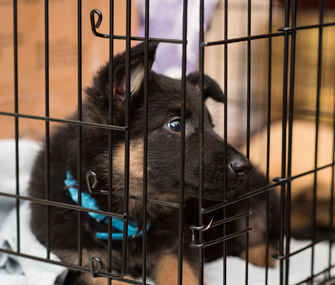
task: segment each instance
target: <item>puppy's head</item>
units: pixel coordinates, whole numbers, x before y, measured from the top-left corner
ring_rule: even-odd
[[[148,57],[149,72],[148,77],[148,192],[149,198],[163,199],[174,201],[178,199],[180,179],[181,149],[181,133],[182,81],[154,73],[151,68],[155,55],[157,44],[149,44]],[[130,109],[126,105],[126,75],[125,54],[117,55],[113,61],[113,86],[114,124],[123,126],[126,122],[126,109],[129,113],[130,155],[129,177],[131,194],[141,195],[142,191],[143,159],[143,143],[145,122],[144,103],[144,45],[139,45],[130,50],[129,93]],[[247,175],[252,166],[244,156],[228,144],[225,158],[224,141],[214,132],[211,116],[205,106],[203,112],[204,124],[204,159],[203,163],[204,183],[204,197],[213,200],[221,200],[225,197],[229,198],[244,191]],[[185,176],[184,183],[186,196],[199,196],[199,178],[200,170],[199,166],[200,148],[200,124],[201,100],[199,90],[199,73],[193,73],[187,77],[186,84],[185,141]],[[90,115],[94,114],[94,120],[103,123],[108,123],[109,89],[109,66],[104,66],[95,78],[93,87],[87,89],[89,100],[87,105]],[[113,186],[116,192],[124,189],[117,184],[118,179],[123,182],[125,166],[125,134],[121,132],[114,132],[113,143]],[[204,98],[211,97],[216,100],[223,102],[224,96],[218,84],[208,76],[204,76]],[[106,178],[101,181],[108,183],[108,152],[106,144],[97,156],[98,171]]]

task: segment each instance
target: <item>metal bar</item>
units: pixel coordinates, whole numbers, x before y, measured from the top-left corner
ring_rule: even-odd
[[[313,247],[317,244],[324,241],[331,239],[333,239],[335,236],[334,232],[333,234],[326,235],[326,237],[322,239],[320,239],[316,241],[311,242],[309,245],[305,246],[302,248],[291,253],[287,254],[280,256],[282,255],[275,255],[274,258],[278,260],[286,260],[292,257],[297,254],[298,254],[307,249]]]
[[[312,278],[310,277],[300,282],[295,284],[296,285],[308,284],[312,284],[311,281],[312,283]],[[324,270],[323,270],[313,275],[313,278],[319,276],[323,274],[327,274],[328,269]],[[327,281],[331,281],[335,279],[335,277],[332,277],[328,279],[323,282],[317,284],[319,285],[324,284],[329,285],[334,283],[330,283]],[[332,264],[331,269],[335,267],[335,265],[333,265]]]
[[[168,202],[154,199],[148,198],[147,201],[154,204],[166,206],[174,208],[179,208],[179,204],[177,203]],[[0,192],[0,196],[5,196],[10,195],[11,198],[21,197],[23,197],[19,199],[29,198],[28,197],[22,196],[17,196],[12,194],[4,193]],[[143,197],[142,196],[134,195],[129,195],[129,199],[135,199],[133,200],[143,201]],[[124,194],[120,193],[113,193],[113,196],[120,197],[124,197]],[[34,198],[32,198],[32,201],[34,201]]]
[[[290,76],[289,97],[288,132],[288,143],[287,166],[287,177],[290,177],[292,172],[292,143],[293,137],[294,99],[294,93],[295,71],[295,66],[296,44],[296,32],[293,32],[291,36],[290,67]],[[285,234],[286,240],[286,246],[285,251],[288,255],[290,251],[291,229],[291,183],[289,179],[287,183],[286,204],[285,214],[286,216],[286,230]],[[292,7],[292,27],[296,27],[297,9],[297,0],[294,0]],[[288,285],[289,283],[289,264],[290,260],[288,258],[285,263],[285,284]]]
[[[45,0],[44,4],[45,22],[45,29],[44,33],[45,41],[45,118],[49,117],[49,1]],[[45,121],[45,181],[45,197],[48,201],[50,198],[50,143],[49,145],[50,139],[50,134],[49,121]],[[50,208],[47,204],[45,215],[46,223],[46,236],[47,258],[50,259]]]
[[[159,38],[153,37],[148,37],[148,40],[151,42],[163,43],[178,44],[182,44],[183,42],[182,40],[174,39]],[[130,40],[135,41],[145,41],[146,38],[144,37],[131,36],[130,39]],[[126,40],[126,36],[116,35],[115,36],[114,34],[113,39],[120,40]]]
[[[45,263],[57,265],[58,266],[62,266],[71,270],[74,270],[85,273],[90,273],[90,269],[82,266],[76,265],[69,263],[57,261],[50,259],[46,259],[26,254],[14,252],[6,249],[0,248],[0,252],[2,252],[10,255],[19,256],[24,258],[28,258],[33,260],[40,261]],[[115,279],[115,277],[104,270],[102,270],[97,273],[98,278],[99,277],[103,277]],[[132,284],[143,285],[143,283],[141,282],[125,278],[121,278],[120,280],[127,283]]]
[[[122,126],[112,126],[105,124],[100,124],[88,122],[79,122],[75,120],[67,120],[49,117],[48,118],[41,116],[37,116],[19,113],[12,112],[8,112],[0,111],[0,116],[5,116],[22,118],[38,120],[54,122],[59,123],[65,123],[73,125],[81,125],[85,126],[92,127],[107,129],[111,129],[117,131],[126,131],[128,127]],[[295,109],[295,113],[297,114],[301,114],[310,116],[314,116],[315,112],[311,110],[299,109],[301,108],[296,107]],[[322,111],[319,115],[320,115],[320,118],[332,118],[333,116],[333,112]],[[243,102],[240,100],[236,100],[232,98],[231,97],[230,102],[238,103]],[[265,104],[257,104],[256,107],[260,109],[264,108]],[[279,109],[275,106],[273,106],[274,111]]]
[[[274,181],[277,181],[283,183],[288,183],[286,182],[291,181],[307,175],[314,173],[318,171],[320,171],[329,167],[335,166],[334,165],[335,163],[329,163],[329,164],[319,167],[315,168],[311,170],[294,176],[285,178],[275,178]]]
[[[241,37],[216,41],[204,42],[203,44],[206,46],[223,45],[221,44],[231,43],[244,42],[249,40],[253,40],[270,38],[282,36],[285,36],[285,32],[291,32],[295,30],[301,30],[318,28],[323,27],[328,27],[335,26],[335,22],[330,22],[332,23],[326,23],[321,25],[310,25],[294,27],[295,28],[289,27],[279,28],[280,31],[275,33],[271,33],[255,35],[251,36]]]
[[[183,42],[182,40],[176,39],[162,38],[152,37],[148,37],[149,41],[152,42],[176,44],[182,44]],[[98,37],[105,38],[111,38],[114,40],[126,40],[127,38],[127,36],[121,35],[112,35],[112,37],[109,36],[111,35],[98,33],[97,32],[95,29],[95,27],[93,27],[93,34]],[[134,36],[130,36],[129,39],[132,41],[145,41],[145,37]],[[97,10],[94,10],[92,11],[98,13],[101,17],[102,20],[102,15],[101,11]]]
[[[245,234],[251,231],[253,229],[249,228],[240,231],[236,233],[226,235],[221,238],[218,238],[211,241],[200,244],[197,244],[191,243],[190,246],[196,248],[203,248],[214,245],[215,244],[235,238],[243,234]]]
[[[13,32],[14,62],[14,110],[17,114],[19,110],[18,85],[18,13],[18,9],[17,0],[13,0]],[[19,123],[18,118],[15,118],[15,163],[16,191],[16,195],[20,195],[19,172]],[[16,224],[17,248],[17,252],[20,252],[20,200],[16,198]]]
[[[288,27],[278,28],[279,31],[286,31],[290,32],[293,31],[302,30],[318,28],[327,27],[335,26],[335,22],[328,22],[330,23],[326,23],[311,25],[300,26],[292,27]]]
[[[329,232],[333,232],[334,231],[333,227],[334,219],[333,220],[334,212],[334,176],[335,166],[334,168],[335,162],[335,101],[334,99],[333,112],[333,143],[332,160],[333,164],[332,167],[331,182],[331,186],[330,193],[331,191],[330,198],[330,213],[329,228]],[[328,265],[329,271],[331,266],[332,258],[332,253],[333,241],[329,239],[329,254]],[[335,93],[335,79],[334,81],[334,95]],[[334,65],[334,69],[335,71],[335,67]]]
[[[323,30],[321,25],[323,24],[324,5],[324,1],[320,0],[319,5],[319,20],[320,28],[319,26],[318,49],[318,57],[317,76],[316,105],[315,138],[315,151],[314,164],[314,168],[317,168],[318,160],[318,150],[319,140],[318,136],[319,128],[319,117],[320,107],[321,87],[322,65],[322,50]],[[315,172],[314,175],[313,199],[312,218],[312,225],[313,233],[312,240],[315,241],[316,239],[316,228],[317,224],[316,220],[317,202],[317,172]],[[311,280],[313,283],[314,265],[314,261],[315,251],[314,246],[312,246],[311,259]]]
[[[86,122],[82,122],[74,120],[66,120],[49,117],[36,116],[23,114],[21,113],[16,113],[4,112],[0,111],[0,115],[9,116],[13,117],[30,119],[37,120],[41,120],[46,122],[50,122],[63,123],[73,125],[78,125],[97,128],[108,129],[116,131],[122,131],[126,132],[129,128],[126,126],[118,126],[101,124]]]
[[[151,198],[147,198],[147,202],[148,202],[159,205],[167,206],[175,208],[179,208],[179,204],[178,203],[174,203],[160,200],[153,199]],[[128,196],[130,199],[134,199],[139,201],[143,201],[143,196],[129,194]],[[120,193],[113,193],[114,196],[119,197],[124,197],[124,194]]]
[[[204,223],[203,215],[200,211],[203,207],[204,180],[204,56],[205,50],[202,44],[205,40],[204,21],[204,0],[200,0],[199,15],[199,77],[199,87],[200,103],[199,126],[199,218],[199,224],[201,227]],[[199,285],[204,285],[204,252],[203,248],[199,248],[199,266],[198,281]],[[199,233],[199,243],[203,243],[203,233],[201,230]]]
[[[228,129],[228,41],[227,43],[228,37],[228,8],[229,0],[224,0],[224,40],[226,41],[224,44],[224,163],[224,182],[223,197],[223,201],[226,201],[227,177],[227,151]],[[223,241],[223,284],[226,285],[227,283],[227,245],[226,241]],[[224,223],[223,228],[223,237],[227,236],[226,235],[226,227]],[[222,210],[224,220],[226,217],[226,210],[224,207]]]
[[[295,106],[295,114],[298,115],[302,115],[311,117],[315,116],[315,114],[316,112],[310,109],[307,109],[299,108],[299,106]],[[324,118],[331,119],[333,118],[333,113],[332,111],[320,110],[320,118]],[[263,101],[261,102],[254,102],[253,105],[256,109],[260,110],[264,110],[267,106],[267,103]],[[236,98],[230,98],[230,100],[229,101],[236,104],[243,104],[244,101],[242,99]],[[274,110],[278,112],[281,111],[281,107],[280,107],[277,105],[273,105],[272,108],[272,110]]]
[[[193,230],[198,230],[199,232],[200,233],[208,230],[220,225],[239,219],[244,217],[249,216],[252,214],[251,211],[246,211],[248,212],[243,212],[243,213],[232,216],[219,221],[214,222],[209,225],[205,226],[204,225],[200,226],[190,226],[190,229]]]
[[[244,200],[261,194],[271,190],[280,185],[282,185],[280,183],[276,183],[251,191],[250,190],[247,194],[243,194],[236,198],[229,200],[226,201],[210,207],[201,209],[201,213],[206,214],[217,210],[228,206]]]
[[[265,182],[267,186],[269,183],[270,158],[270,137],[271,115],[271,104],[272,70],[272,39],[271,36],[268,40],[268,85],[267,120],[267,137],[266,160],[266,173]],[[268,264],[269,256],[269,238],[270,216],[270,201],[269,192],[266,192],[266,200],[265,204],[266,214],[266,233],[265,240],[266,244],[265,263],[265,284],[268,285],[268,276],[269,262]],[[272,32],[272,14],[273,0],[269,0],[269,14],[268,31],[270,35]]]
[[[130,151],[130,131],[129,127],[130,123],[130,107],[131,77],[131,59],[130,61],[131,53],[131,38],[130,40],[131,32],[131,0],[127,0],[126,5],[126,40],[125,73],[126,88],[125,109],[125,125],[129,128],[125,133],[125,164],[124,169],[125,173],[124,184],[124,193],[123,206],[124,216],[128,217],[129,209],[129,173]],[[124,227],[122,247],[122,268],[119,277],[123,277],[125,273],[127,267],[128,245],[128,219],[126,219],[124,223]]]
[[[250,135],[251,103],[251,42],[250,38],[251,34],[251,0],[248,0],[248,5],[247,28],[247,34],[249,38],[247,42],[247,113],[246,132],[247,130],[246,139],[246,156],[249,160],[250,156]],[[249,233],[247,232],[245,236],[245,284],[248,285],[249,281]],[[246,216],[245,221],[245,227],[249,229],[249,216]],[[245,205],[246,211],[249,211],[249,199],[245,199]],[[247,194],[249,190],[249,184],[247,184],[246,189]]]
[[[178,285],[182,285],[183,281],[182,279],[183,273],[183,264],[184,242],[183,230],[184,228],[184,191],[185,169],[185,125],[186,103],[186,75],[187,45],[187,22],[188,0],[183,0],[183,15],[182,22],[183,20],[182,42],[182,67],[181,82],[182,86],[181,111],[181,136],[180,151],[180,155],[179,194],[179,210],[178,233]]]
[[[144,130],[143,153],[143,205],[143,217],[142,230],[143,234],[142,243],[142,283],[146,285],[147,267],[147,229],[146,231],[147,223],[147,199],[148,169],[148,109],[148,87],[149,65],[148,61],[149,39],[149,11],[149,0],[145,0],[145,33],[144,64]]]
[[[82,207],[65,203],[57,202],[49,200],[34,198],[6,193],[0,192],[0,196],[22,200],[27,201],[33,202],[38,204],[67,209],[79,211],[84,212],[90,212],[99,214],[104,215],[108,217],[114,217],[122,219],[126,218],[123,216],[125,215],[115,213],[111,213],[107,211],[96,210],[94,209]]]
[[[77,114],[77,120],[82,122],[82,4],[81,0],[77,0],[77,49],[78,59],[77,65],[78,71],[77,69],[78,77],[78,98],[77,105],[78,103]],[[77,129],[77,172],[78,194],[78,206],[82,205],[81,197],[82,189],[82,126],[78,124]],[[81,212],[77,212],[77,229],[78,233],[77,237],[78,245],[78,261],[79,265],[82,265],[82,239]]]
[[[211,46],[227,44],[242,42],[248,41],[249,40],[253,40],[270,38],[282,36],[286,33],[282,32],[275,32],[277,33],[264,34],[249,36],[235,38],[229,39],[228,38],[223,40],[206,42],[203,43],[204,46]]]
[[[288,58],[289,38],[289,34],[286,30],[284,37],[284,56],[283,79],[283,90],[282,113],[282,155],[281,176],[285,178],[286,172],[286,131],[287,109],[287,97],[288,75]],[[285,218],[285,191],[286,185],[281,183],[280,206],[280,232],[279,251],[282,256],[284,249],[284,240]],[[289,0],[285,0],[285,27],[289,27]],[[280,285],[284,284],[284,264],[282,260],[280,262]]]
[[[111,0],[109,9],[109,34],[113,36],[109,38],[109,79],[108,77],[109,86],[112,87],[114,86],[113,77],[113,70],[114,42],[113,38],[114,32],[114,0]],[[108,130],[108,150],[109,156],[108,189],[108,211],[112,213],[112,204],[113,182],[113,130]],[[107,246],[108,258],[108,263],[107,267],[109,272],[112,273],[112,257],[113,259],[112,252],[113,244],[111,236],[112,236],[112,219],[108,217],[108,242]],[[109,125],[113,125],[113,100],[114,96],[113,92],[114,88],[108,88],[109,106],[108,105],[109,112]],[[108,284],[111,284],[111,280],[109,277]]]

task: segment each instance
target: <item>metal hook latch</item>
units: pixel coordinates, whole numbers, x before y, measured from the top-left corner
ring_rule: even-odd
[[[97,32],[97,30],[100,26],[103,19],[103,16],[100,10],[96,9],[93,9],[90,14],[91,28],[94,35],[100,37],[105,38],[109,38],[109,36],[110,35]],[[95,14],[98,15],[98,19],[96,23],[95,21]]]
[[[195,231],[202,231],[202,232],[206,231],[210,228],[211,228],[212,225],[214,221],[214,219],[216,215],[216,213],[212,218],[210,222],[209,222],[207,226],[200,226],[190,225],[189,229],[190,227],[192,234],[192,244],[195,244],[197,242],[195,236]]]
[[[94,257],[90,259],[90,272],[93,278],[96,278],[98,273],[99,273],[102,267],[102,262],[98,257]],[[97,265],[97,267],[94,266]]]
[[[92,171],[88,171],[86,174],[86,180],[88,192],[93,195],[96,194],[103,194],[108,195],[108,191],[106,190],[98,190],[92,191],[96,188],[98,181],[96,173]]]

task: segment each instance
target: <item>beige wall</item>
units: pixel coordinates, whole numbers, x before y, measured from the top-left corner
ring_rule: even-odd
[[[50,24],[49,28],[50,42],[50,117],[64,118],[76,110],[78,89],[77,64],[77,1],[49,1],[49,18]],[[31,115],[44,116],[45,112],[44,106],[45,82],[44,57],[44,1],[40,0],[33,1],[18,1],[18,27],[19,97],[19,112]],[[96,37],[92,34],[90,24],[90,11],[96,8],[101,10],[104,17],[99,32],[108,33],[109,13],[109,2],[102,0],[83,1],[82,12],[82,35],[83,47],[82,51],[83,69],[83,88],[90,84],[92,76],[99,66],[108,61],[108,52],[109,40]],[[11,1],[1,1],[0,6],[0,111],[14,112],[13,32],[13,10]],[[44,136],[44,122],[27,119],[19,119],[19,126],[20,138],[25,137],[39,139]],[[126,15],[126,1],[115,1],[115,35],[125,35]],[[6,116],[0,116],[0,138],[9,138],[14,136],[14,119]],[[137,25],[136,7],[133,7],[132,20],[132,30],[134,35]],[[115,43],[115,52],[121,52],[125,47],[125,42],[118,39]]]

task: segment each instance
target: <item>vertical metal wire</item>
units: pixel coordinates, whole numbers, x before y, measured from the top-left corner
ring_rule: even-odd
[[[251,94],[251,41],[252,40],[248,39],[247,44],[247,123],[247,131],[246,152],[246,156],[249,160],[250,154],[250,114]],[[251,0],[248,0],[248,6],[247,33],[248,37],[252,36],[251,35]]]
[[[203,208],[203,200],[204,180],[203,182],[204,174],[204,54],[205,50],[204,45],[204,0],[200,0],[199,19],[199,77],[200,75],[199,82],[200,108],[199,121],[199,184],[199,225],[201,226],[204,224],[203,215],[200,210]],[[204,248],[199,248],[199,284],[202,285],[204,281]],[[203,232],[199,230],[199,243],[202,244],[203,242]]]
[[[316,170],[318,162],[318,143],[319,123],[320,107],[321,87],[322,65],[322,49],[323,33],[323,29],[322,25],[323,23],[324,5],[324,1],[320,0],[319,5],[319,20],[320,28],[319,26],[318,49],[318,55],[317,76],[316,105],[315,138],[315,148],[314,167]],[[313,236],[312,239],[313,243],[316,241],[316,222],[317,200],[317,171],[315,171],[314,176],[313,198],[312,221]],[[311,260],[311,282],[313,282],[314,276],[314,262],[315,250],[314,243],[312,247]]]
[[[14,57],[14,112],[17,113],[19,112],[18,91],[18,23],[17,4],[17,0],[13,0],[13,35]],[[20,195],[19,172],[19,121],[18,117],[15,117],[15,164],[16,186],[16,195]],[[17,230],[16,235],[17,233],[17,252],[20,252],[20,200],[16,198],[16,224]]]
[[[332,161],[332,165],[331,169],[332,173],[331,175],[330,204],[330,214],[329,229],[330,234],[334,231],[333,226],[334,220],[333,222],[334,208],[334,185],[335,157],[335,100],[334,98],[333,113],[333,142]],[[332,267],[332,255],[333,239],[330,239],[329,242],[328,267],[329,273],[329,277],[330,275],[330,271]],[[335,93],[335,81],[334,83],[334,95]],[[335,69],[335,64],[334,66],[334,71]]]
[[[49,1],[45,0],[44,6],[45,10],[45,42],[45,117],[49,118]],[[49,121],[46,121],[45,124],[45,199],[50,201],[50,164],[49,160],[50,156],[50,147],[49,143],[50,139],[50,134]],[[47,259],[50,259],[50,208],[48,204],[46,207],[46,237],[47,255]]]
[[[125,271],[126,269],[127,261],[126,261],[128,249],[128,238],[127,240],[128,233],[128,229],[129,195],[129,170],[130,148],[130,132],[129,128],[130,120],[130,105],[131,77],[130,69],[131,43],[131,0],[127,0],[126,7],[126,52],[125,65],[126,87],[125,110],[125,124],[127,128],[125,132],[125,177],[124,186],[125,184],[123,206],[126,219],[124,227],[123,240],[123,254],[124,252],[123,261],[123,267]]]
[[[281,177],[284,178],[286,174],[286,131],[287,109],[287,98],[288,76],[288,59],[289,37],[289,32],[285,29],[284,38],[284,55],[283,78],[283,90],[282,113],[282,158],[281,173]],[[285,190],[286,186],[285,183],[281,183],[280,206],[280,231],[279,254],[282,256],[284,252],[284,246],[285,212]],[[289,0],[285,0],[285,27],[289,27]],[[280,284],[283,284],[284,280],[284,261],[280,259]]]
[[[109,124],[113,126],[113,99],[114,95],[113,93],[114,87],[113,89],[114,84],[113,79],[113,67],[114,45],[114,38],[113,40],[114,32],[114,0],[110,0],[110,7],[109,16],[110,14],[109,23],[109,80],[109,90],[108,88],[109,104],[108,108],[109,110]],[[108,143],[109,163],[108,200],[108,212],[112,212],[112,202],[113,180],[113,131],[108,129]],[[108,243],[107,247],[108,257],[108,270],[111,274],[112,272],[112,220],[110,216],[108,219]],[[112,282],[110,278],[108,278],[108,285]]]
[[[228,129],[228,44],[229,43],[225,42],[224,47],[224,187],[223,200],[226,201],[227,177],[227,151]],[[225,240],[223,243],[223,284],[226,285],[227,283],[227,243]],[[224,5],[224,40],[226,41],[228,38],[228,1],[230,0],[225,0]],[[226,217],[226,209],[225,207],[222,209],[223,213],[223,219],[227,218]],[[227,235],[226,234],[226,224],[223,225],[223,236]]]
[[[183,233],[184,225],[184,189],[185,167],[185,124],[186,102],[186,70],[187,48],[187,18],[188,4],[188,0],[183,0],[183,17],[182,46],[182,73],[181,77],[182,81],[181,118],[181,132],[180,155],[180,172],[179,195],[179,213],[178,236],[178,274],[178,284],[181,285],[182,283],[183,263],[184,241]]]
[[[271,102],[272,72],[272,39],[273,38],[269,37],[268,42],[268,89],[267,122],[267,147],[266,154],[267,152],[266,161],[266,176],[265,181],[267,186],[269,183],[270,157],[270,137],[271,115]],[[270,217],[269,212],[270,214],[270,202],[269,191],[266,194],[266,203],[265,207],[266,211],[266,234],[265,239],[266,239],[265,268],[265,284],[268,285],[269,253],[269,237]],[[273,0],[269,0],[269,12],[268,31],[270,35],[272,32],[272,12]]]
[[[290,75],[289,98],[288,137],[288,144],[287,167],[287,177],[291,177],[292,171],[292,151],[293,129],[294,93],[295,71],[295,64],[296,42],[296,31],[294,31],[291,36],[290,67]],[[287,182],[286,205],[286,243],[285,254],[289,255],[290,251],[291,229],[291,182],[289,181]],[[292,10],[292,25],[293,29],[296,25],[297,9],[297,2],[298,1],[294,0]],[[285,261],[285,284],[289,285],[289,264],[290,260],[288,257]]]
[[[247,46],[247,127],[246,156],[249,160],[250,157],[250,119],[251,97],[251,41],[252,40],[248,39]],[[249,270],[249,233],[247,232],[245,236],[245,247],[246,251],[245,260],[245,284],[247,285],[249,281],[248,268]],[[251,35],[251,0],[248,0],[248,21],[247,34],[249,38]],[[246,211],[249,211],[249,199],[246,199],[245,202]],[[245,219],[246,228],[249,228],[249,214]],[[248,185],[246,191],[249,191]]]
[[[145,36],[144,61],[144,114],[144,142],[143,151],[144,149],[143,158],[143,221],[142,230],[143,234],[142,243],[142,284],[146,284],[146,280],[147,270],[146,266],[147,254],[147,232],[146,228],[147,222],[147,182],[148,174],[147,176],[148,156],[148,95],[148,81],[149,67],[148,60],[149,38],[149,0],[145,0]]]
[[[77,101],[78,106],[77,117],[78,121],[82,121],[82,4],[81,0],[77,0],[77,47],[78,60],[77,64],[78,69],[77,74],[78,72],[78,103]],[[78,194],[78,205],[81,206],[82,180],[82,126],[78,124],[77,131],[77,172]],[[77,228],[78,234],[77,238],[78,242],[78,261],[79,265],[82,265],[82,234],[81,217],[81,213],[79,210],[77,213]]]

